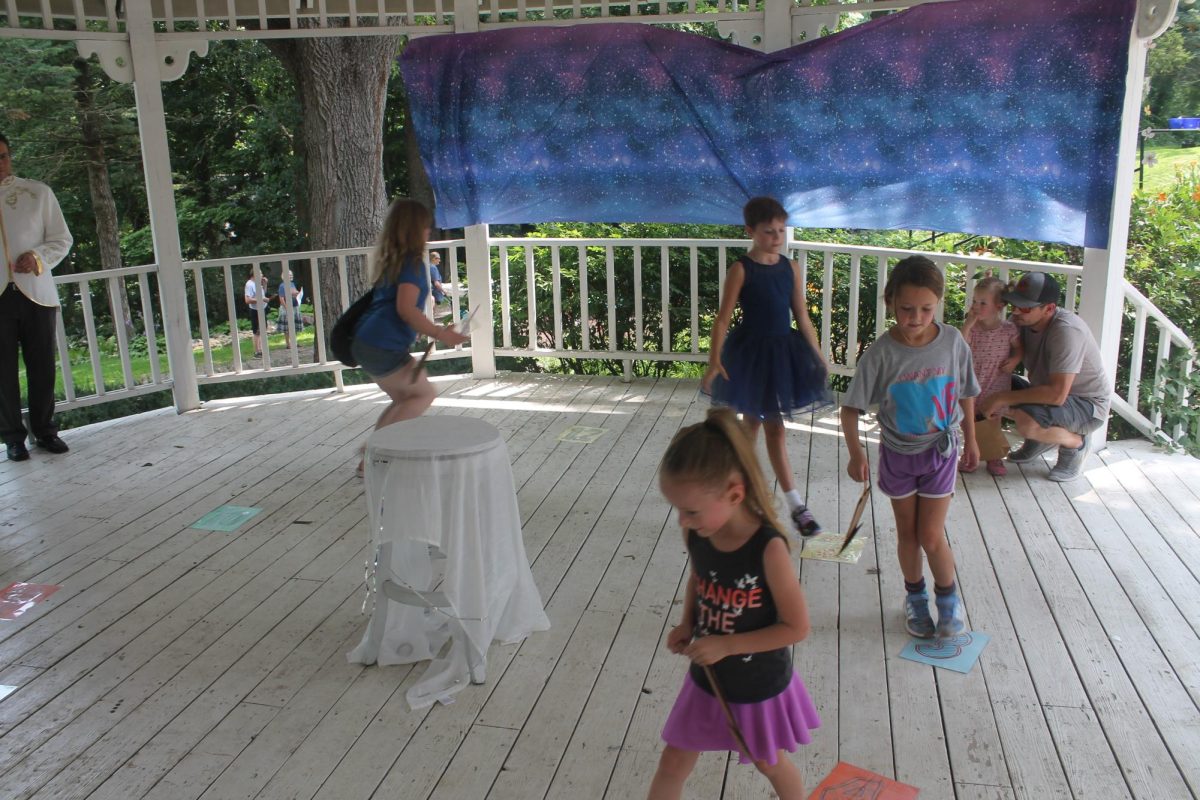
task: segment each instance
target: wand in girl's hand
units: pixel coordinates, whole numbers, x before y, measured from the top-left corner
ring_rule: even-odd
[[[410,383],[415,383],[425,366],[426,362],[437,341],[432,339],[426,347],[416,367],[413,372]],[[466,334],[469,330],[473,319],[479,307],[477,305],[457,326],[459,334]]]
[[[710,665],[700,665],[726,720],[727,726],[741,754],[753,763],[754,759],[747,744],[726,700],[723,692]],[[694,632],[693,641],[702,635],[698,625]]]
[[[870,491],[871,487],[869,481],[864,483],[864,489],[857,503],[848,527],[848,530],[838,551],[838,555],[844,552],[855,537],[861,526],[861,519],[870,495]]]

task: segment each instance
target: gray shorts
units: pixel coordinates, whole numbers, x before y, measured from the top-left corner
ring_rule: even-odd
[[[408,352],[395,351],[379,348],[355,338],[351,345],[351,351],[360,368],[373,378],[385,377],[403,368],[412,358]]]
[[[1095,407],[1091,402],[1078,396],[1069,395],[1062,406],[1038,404],[1015,404],[1010,408],[1026,412],[1041,428],[1059,427],[1082,436],[1087,436],[1102,424],[1102,420],[1094,416]]]

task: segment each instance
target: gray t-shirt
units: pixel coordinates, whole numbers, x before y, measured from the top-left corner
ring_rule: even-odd
[[[1042,333],[1037,333],[1026,327],[1020,328],[1021,340],[1024,346],[1024,363],[1031,384],[1038,386],[1047,384],[1051,374],[1076,374],[1068,394],[1088,400],[1093,406],[1093,417],[1102,420],[1108,417],[1112,385],[1104,369],[1097,343],[1086,323],[1075,314],[1059,308]]]
[[[936,322],[938,329],[936,337],[926,345],[918,347],[906,345],[887,333],[879,337],[867,350],[858,362],[855,375],[842,401],[843,405],[865,411],[877,406],[883,441],[893,452],[915,454],[936,447],[944,455],[953,455],[958,447],[955,429],[962,420],[961,399],[977,396],[981,391],[974,372],[970,349],[958,330]]]

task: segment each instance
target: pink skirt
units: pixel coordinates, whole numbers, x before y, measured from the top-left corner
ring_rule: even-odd
[[[819,715],[800,677],[793,672],[791,683],[779,695],[757,703],[729,703],[730,710],[740,729],[754,759],[774,766],[780,749],[795,753],[798,744],[809,744],[812,739],[810,732],[820,726]],[[738,747],[718,701],[698,686],[688,674],[665,724],[662,737],[667,744],[682,750],[695,751],[739,751]],[[739,763],[748,764],[752,761],[739,752]]]

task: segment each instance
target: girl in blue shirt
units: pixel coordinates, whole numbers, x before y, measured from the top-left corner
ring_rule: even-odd
[[[454,346],[468,339],[449,325],[439,326],[426,317],[423,310],[429,287],[423,260],[432,221],[431,212],[419,202],[403,198],[395,201],[389,210],[380,237],[371,275],[374,285],[372,303],[356,325],[351,350],[360,366],[392,400],[377,419],[376,428],[419,416],[430,406],[437,392],[424,374],[414,375],[418,363],[409,352],[418,334],[423,334],[446,346]]]

